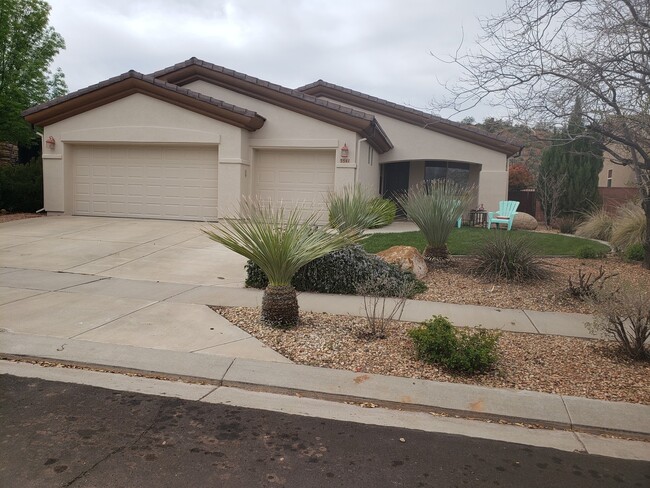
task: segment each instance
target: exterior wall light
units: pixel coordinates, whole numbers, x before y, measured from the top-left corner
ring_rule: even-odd
[[[52,135],[45,141],[48,148],[52,150],[55,148],[56,142]]]
[[[341,147],[341,158],[348,158],[349,156],[349,149],[346,143]]]

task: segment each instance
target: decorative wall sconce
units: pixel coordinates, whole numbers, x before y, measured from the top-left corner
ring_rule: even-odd
[[[53,150],[55,148],[56,142],[52,135],[46,141],[46,145],[49,149]]]
[[[344,143],[344,144],[341,148],[341,158],[348,158],[349,156],[349,149],[346,143]]]

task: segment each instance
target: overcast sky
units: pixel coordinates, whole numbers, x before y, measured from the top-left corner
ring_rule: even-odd
[[[195,56],[206,61],[292,88],[320,79],[403,104],[429,111],[432,99],[443,95],[442,83],[456,80],[458,73],[454,68],[435,59],[429,52],[442,56],[453,54],[464,37],[464,45],[470,48],[480,31],[478,18],[501,13],[505,8],[505,0],[157,0],[48,0],[52,7],[50,23],[65,39],[67,48],[55,59],[54,66],[63,68],[69,89],[73,91],[133,69],[143,73],[150,73]],[[503,111],[490,107],[483,107],[453,118],[458,120],[470,114],[480,121],[485,117],[505,115]]]

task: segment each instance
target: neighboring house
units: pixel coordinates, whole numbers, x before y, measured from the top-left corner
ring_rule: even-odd
[[[603,163],[603,168],[599,174],[599,179],[598,186],[602,188],[637,188],[636,180],[636,176],[632,167],[628,165],[615,164],[612,160],[611,156],[604,154]]]
[[[253,195],[277,204],[303,204],[322,212],[326,194],[357,182],[384,194],[403,190],[427,178],[447,177],[479,187],[476,201],[491,209],[507,197],[507,158],[522,148],[485,132],[321,81],[293,90],[193,58],[148,76],[132,71],[30,109],[23,114],[27,121],[44,129],[43,148],[45,210],[50,214],[62,214],[195,220],[212,220],[237,210],[243,196]]]
[[[610,212],[614,212],[627,201],[635,199],[639,197],[639,190],[636,181],[636,176],[632,167],[628,165],[614,164],[610,155],[604,152],[603,159],[603,168],[599,174],[598,189],[604,208]]]

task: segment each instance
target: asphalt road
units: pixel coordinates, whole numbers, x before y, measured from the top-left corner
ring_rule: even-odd
[[[2,487],[255,487],[466,487],[650,487],[650,463],[624,460],[463,437],[294,416],[250,409],[165,398],[78,385],[1,375],[0,380],[0,483]]]

